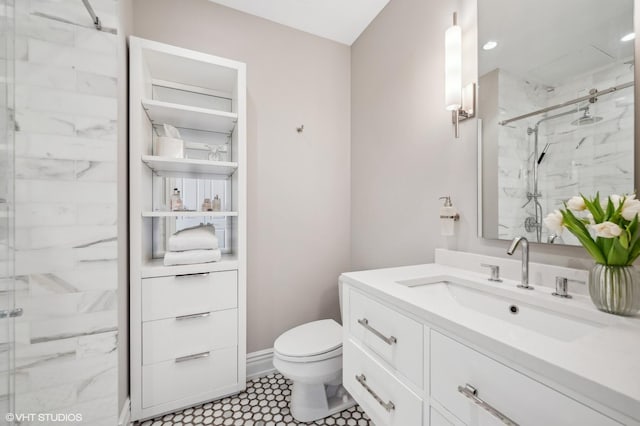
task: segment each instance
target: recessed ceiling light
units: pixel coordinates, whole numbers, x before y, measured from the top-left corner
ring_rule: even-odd
[[[491,50],[497,47],[498,43],[494,41],[489,41],[482,46],[483,50]]]
[[[635,33],[632,32],[625,35],[620,39],[623,43],[624,42],[630,41],[635,39]]]

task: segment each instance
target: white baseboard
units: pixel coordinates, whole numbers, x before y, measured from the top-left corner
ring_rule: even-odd
[[[118,421],[118,426],[129,426],[132,424],[131,421],[131,408],[130,399],[131,398],[127,397],[122,407]]]
[[[273,365],[273,349],[267,349],[247,354],[247,380],[249,380],[265,376],[276,371]]]

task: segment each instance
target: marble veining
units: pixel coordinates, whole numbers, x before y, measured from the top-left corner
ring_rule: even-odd
[[[112,426],[117,423],[118,406],[117,401],[117,169],[117,39],[115,35],[96,31],[82,3],[76,0],[20,0],[15,3],[15,44],[16,72],[15,199],[16,205],[15,272],[18,276],[15,291],[16,306],[24,306],[24,316],[16,321],[15,342],[16,381],[15,388],[16,413],[63,412],[82,413],[85,424]],[[116,27],[117,0],[91,0],[105,26]],[[46,15],[65,18],[78,26],[50,19]]]
[[[613,193],[627,193],[633,191],[634,125],[633,87],[609,95],[601,96],[594,104],[588,104],[592,115],[603,118],[597,124],[578,126],[571,123],[582,116],[583,112],[576,112],[568,116],[543,122],[539,126],[539,153],[548,142],[549,148],[539,167],[539,180],[538,191],[542,196],[543,216],[562,205],[569,197],[581,193],[592,196],[598,191],[605,195]],[[531,240],[536,238],[535,231],[527,232],[524,225],[526,217],[535,216],[534,203],[527,200],[527,194],[533,192],[533,163],[534,135],[528,133],[545,114],[510,123],[505,126],[498,126],[498,182],[500,193],[498,205],[499,219],[498,234],[500,239],[509,239],[516,235],[523,235]],[[634,80],[633,67],[626,64],[617,64],[597,70],[552,88],[537,84],[502,70],[498,70],[500,116],[505,119],[586,95],[591,88],[601,89]],[[575,238],[566,231],[560,241],[567,244],[579,244]],[[546,241],[549,231],[543,227],[542,240]],[[547,116],[569,109],[550,112]]]

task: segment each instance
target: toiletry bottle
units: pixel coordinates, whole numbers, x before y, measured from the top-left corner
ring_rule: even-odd
[[[211,199],[209,198],[205,198],[202,205],[202,211],[212,211],[213,208],[212,207]]]
[[[450,196],[440,197],[440,199],[445,199],[443,207],[440,208],[440,213],[441,235],[444,236],[453,236],[455,232],[454,224],[456,220],[458,220],[459,216],[455,208],[453,207]]]
[[[217,194],[212,201],[212,210],[215,211],[221,211],[221,201]]]
[[[183,203],[181,199],[180,192],[177,188],[174,188],[173,193],[171,196],[171,202],[170,206],[172,211],[178,211],[183,210]]]

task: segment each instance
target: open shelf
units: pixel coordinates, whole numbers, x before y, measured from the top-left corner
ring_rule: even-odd
[[[153,124],[170,124],[176,127],[215,132],[228,134],[232,132],[236,124],[238,117],[236,113],[215,110],[172,103],[148,99],[142,99],[142,105]]]
[[[209,211],[205,212],[201,211],[142,211],[142,217],[156,217],[160,218],[165,217],[233,217],[238,216],[238,212],[220,211]]]
[[[152,259],[142,264],[141,269],[141,277],[145,278],[193,274],[231,270],[238,269],[238,260],[236,255],[232,254],[224,254],[220,261],[199,264],[187,265],[164,266],[163,259]]]
[[[177,173],[197,175],[203,175],[203,174],[224,176],[227,177],[232,175],[238,167],[238,163],[190,159],[180,159],[154,156],[146,155],[142,155],[142,161],[157,174],[161,175],[169,173],[173,174]]]

